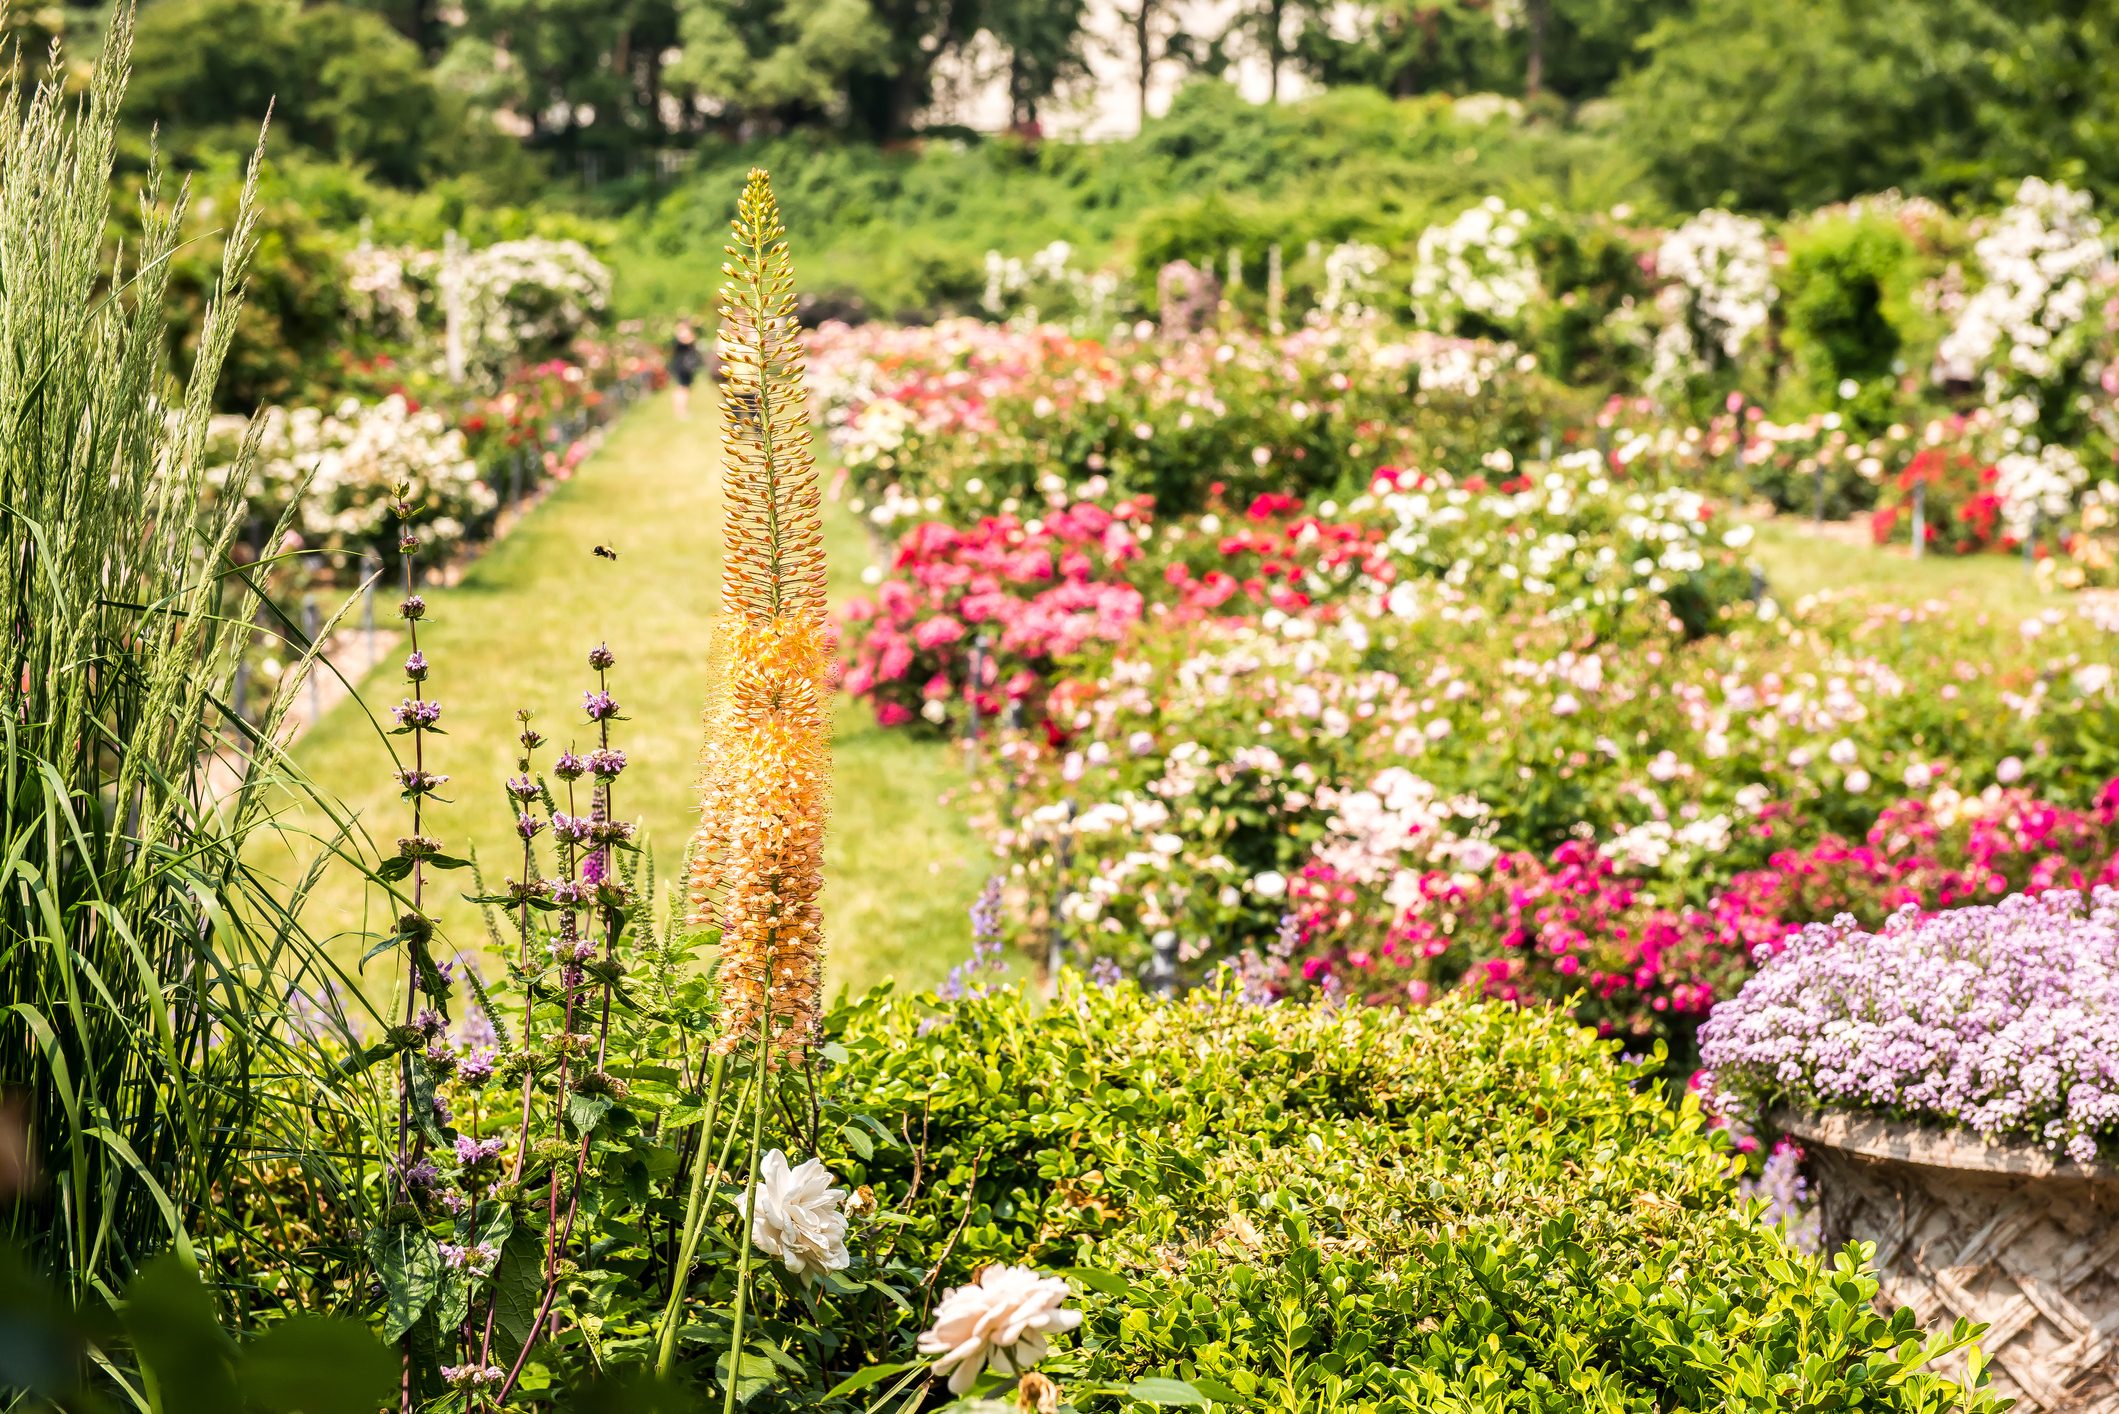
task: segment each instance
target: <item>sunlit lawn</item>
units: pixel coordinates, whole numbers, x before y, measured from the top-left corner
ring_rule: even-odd
[[[421,643],[432,665],[427,690],[444,704],[443,729],[427,765],[452,777],[427,829],[456,854],[473,847],[489,884],[514,871],[518,852],[501,783],[512,767],[516,710],[527,707],[555,747],[588,740],[579,704],[592,679],[585,655],[603,641],[618,655],[611,685],[627,716],[614,737],[630,762],[615,796],[619,815],[640,822],[662,880],[674,880],[692,824],[711,623],[717,606],[720,526],[715,424],[711,406],[680,423],[665,397],[633,412],[591,461],[450,588],[430,590]],[[876,729],[863,708],[847,703],[839,716],[826,900],[833,982],[856,989],[891,977],[908,986],[930,985],[969,951],[967,909],[986,873],[981,848],[958,812],[942,806],[940,796],[963,782],[962,766],[946,746]],[[351,805],[368,834],[387,843],[408,830],[407,807],[397,799],[386,742],[357,703],[346,702],[300,740],[295,756],[324,789]],[[357,960],[363,932],[388,931],[388,904],[379,894],[366,898],[341,869],[307,910],[313,928],[341,936],[340,955]],[[851,592],[871,557],[870,545],[849,514],[827,505],[827,542],[836,594]],[[461,948],[485,937],[478,911],[457,896],[470,891],[468,874],[442,874],[448,899],[439,912],[450,940]],[[369,710],[379,715],[404,694],[395,654],[361,686]],[[594,555],[598,544],[616,551],[615,561]]]
[[[2021,558],[2003,555],[1964,557],[1929,555],[1916,560],[1902,547],[1884,548],[1864,543],[1849,544],[1811,530],[1807,521],[1786,517],[1759,523],[1753,551],[1775,596],[1785,601],[1828,589],[1911,603],[1936,598],[1956,598],[1998,613],[2027,616],[2067,600],[2042,592]]]

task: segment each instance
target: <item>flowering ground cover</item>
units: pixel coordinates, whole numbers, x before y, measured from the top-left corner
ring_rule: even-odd
[[[1737,998],[1720,1009],[1702,1032],[1705,1087],[1723,1092],[1725,1109],[1754,1114],[1775,1104],[1857,1111],[1971,1131],[1982,1138],[2039,1144],[2090,1164],[2119,1129],[2119,1036],[2114,1030],[2119,998],[2119,890],[2077,887],[1924,917],[1908,907],[1872,933],[1846,920],[1811,925],[1792,938]]]

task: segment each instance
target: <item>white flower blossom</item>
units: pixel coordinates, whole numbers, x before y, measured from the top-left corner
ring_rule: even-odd
[[[790,1272],[806,1280],[848,1267],[851,1259],[846,1245],[847,1219],[843,1208],[849,1192],[832,1186],[834,1176],[814,1157],[791,1168],[783,1151],[775,1149],[764,1155],[759,1168],[755,1207],[752,1211],[752,1240],[758,1248],[782,1261]],[[740,1210],[751,1206],[748,1190],[730,1194]]]
[[[1515,324],[1541,291],[1529,248],[1527,213],[1509,207],[1497,197],[1488,197],[1445,225],[1426,228],[1418,239],[1411,290],[1414,314],[1421,326],[1456,333],[1467,315],[1507,329]]]
[[[949,1290],[937,1307],[933,1326],[918,1339],[919,1352],[935,1357],[935,1373],[948,1374],[950,1392],[962,1396],[988,1366],[1004,1376],[1024,1372],[1046,1357],[1051,1335],[1075,1329],[1082,1319],[1080,1312],[1063,1308],[1071,1293],[1065,1281],[1022,1266],[996,1265],[985,1267],[974,1283]]]

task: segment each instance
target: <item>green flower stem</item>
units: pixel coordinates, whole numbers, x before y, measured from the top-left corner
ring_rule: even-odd
[[[667,1377],[673,1360],[676,1329],[689,1273],[703,1227],[705,1179],[708,1170],[715,1167],[712,1160],[713,1129],[726,1068],[726,1055],[716,1055],[713,1063],[698,1153],[691,1178],[678,1260],[673,1273],[671,1293],[660,1326],[656,1367],[657,1377]]]
[[[738,1386],[741,1376],[741,1362],[747,1306],[748,1278],[752,1255],[755,1214],[763,1135],[763,1118],[766,1100],[764,1078],[770,1062],[770,1029],[772,1016],[769,983],[760,1020],[756,1093],[752,1115],[751,1153],[737,1276],[730,1355],[730,1365],[722,1414],[734,1414]]]

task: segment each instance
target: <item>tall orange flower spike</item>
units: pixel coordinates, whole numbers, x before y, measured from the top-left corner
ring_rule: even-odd
[[[764,1026],[780,1049],[803,1049],[816,1036],[821,1007],[823,846],[830,783],[829,647],[819,481],[809,443],[805,364],[794,314],[793,279],[785,233],[766,172],[753,169],[739,201],[721,289],[725,530],[723,609],[717,632],[721,673],[708,713],[701,822],[694,839],[690,892],[692,922],[720,929],[720,1050],[733,1049]]]

